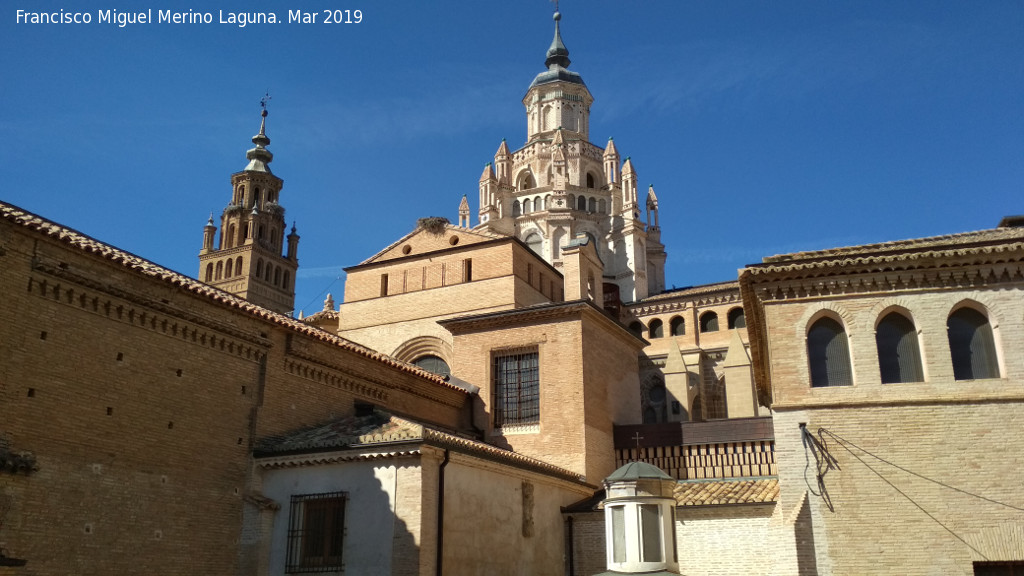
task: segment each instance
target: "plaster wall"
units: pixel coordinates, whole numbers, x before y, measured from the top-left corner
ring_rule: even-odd
[[[403,536],[411,541],[414,537],[403,519],[395,515],[395,506],[398,489],[398,463],[393,460],[377,460],[292,468],[271,469],[263,472],[263,495],[280,504],[280,509],[275,513],[270,536],[269,575],[274,576],[285,574],[286,547],[287,547],[290,500],[293,495],[321,494],[342,491],[347,493],[345,516],[345,535],[343,555],[346,572],[369,576],[391,576],[392,543]],[[422,486],[402,486],[407,490],[421,490]]]

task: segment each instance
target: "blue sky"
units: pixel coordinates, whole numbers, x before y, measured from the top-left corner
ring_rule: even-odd
[[[214,16],[214,24],[99,24],[97,10],[196,9],[195,3],[88,0],[21,0],[0,10],[0,164],[5,178],[0,198],[193,277],[204,225],[211,211],[218,215],[230,198],[229,174],[241,170],[259,122],[259,99],[270,90],[268,127],[274,172],[286,182],[280,199],[302,236],[296,305],[309,313],[320,309],[325,290],[342,299],[342,267],[356,264],[414,228],[418,217],[440,215],[456,222],[458,201],[467,194],[476,217],[478,176],[504,137],[514,149],[525,142],[526,126],[521,97],[542,65],[553,31],[553,3],[542,1],[371,0],[363,4],[293,0],[199,3]],[[593,96],[590,139],[601,145],[612,135],[621,154],[632,157],[643,186],[653,183],[659,196],[669,287],[734,279],[738,268],[772,254],[990,228],[1006,215],[1024,212],[1024,4],[1018,0],[974,2],[813,1],[733,2],[563,0],[562,38]],[[360,24],[218,25],[218,12],[316,10],[359,7],[363,16]],[[16,9],[91,12],[93,24],[35,25],[16,23]]]

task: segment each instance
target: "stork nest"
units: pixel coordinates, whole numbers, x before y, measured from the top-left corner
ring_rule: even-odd
[[[443,235],[446,231],[447,227],[451,222],[445,217],[432,217],[420,218],[418,221],[418,227],[422,228],[427,232],[434,235]]]

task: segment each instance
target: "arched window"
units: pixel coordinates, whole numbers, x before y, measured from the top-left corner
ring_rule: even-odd
[[[586,187],[591,189],[595,188],[595,181],[594,177],[592,173],[587,173],[586,178]]]
[[[525,239],[524,241],[535,254],[541,255],[542,249],[543,240],[539,234],[531,232]]]
[[[527,214],[531,212],[531,208],[532,204],[530,199],[528,198],[523,200],[522,207],[522,212],[523,214]]]
[[[922,382],[924,379],[917,334],[914,324],[903,313],[891,312],[880,321],[876,329],[876,342],[882,383]]]
[[[671,336],[681,336],[685,334],[685,319],[679,316],[674,316],[670,321],[670,332]]]
[[[215,277],[214,275],[215,280],[219,280],[222,278],[223,270],[223,262],[217,262],[215,272]]]
[[[286,289],[290,289],[290,275],[289,271],[285,270],[283,276],[283,282],[282,287]]]
[[[629,324],[629,331],[638,337],[643,338],[644,327],[642,323],[638,321],[635,321]]]
[[[536,183],[534,178],[531,172],[527,170],[521,173],[518,177],[518,182],[517,189],[521,191],[524,190],[531,189],[536,187]]]
[[[701,333],[714,332],[719,330],[717,313],[709,311],[701,315],[699,320],[700,330]]]
[[[842,324],[829,317],[823,317],[814,323],[807,334],[807,345],[812,387],[845,386],[853,384],[852,371],[849,353],[848,339]]]
[[[518,200],[514,200],[512,207],[512,213],[513,217],[518,217],[522,214],[520,202]]]
[[[418,358],[411,363],[429,372],[442,376],[450,376],[450,367],[444,360],[437,356],[431,355],[426,355]]]
[[[257,207],[259,201],[260,195],[260,188],[254,188],[252,196],[251,207]]]
[[[593,212],[592,213],[597,211],[597,202],[596,198],[591,197],[589,200],[588,207],[589,212]]]
[[[999,372],[992,328],[986,316],[973,308],[960,308],[952,313],[947,320],[948,336],[955,380],[998,378]]]
[[[272,274],[273,272],[274,266],[268,264],[265,270],[265,278],[264,276],[265,281],[270,282],[272,278]]]
[[[231,224],[229,227],[226,245],[226,248],[231,248],[235,246],[237,233],[236,226],[235,224]]]
[[[275,286],[280,286],[281,284],[281,268],[275,267],[274,272],[273,282]]]
[[[587,206],[587,200],[585,196],[581,196],[577,198],[577,210],[581,211],[585,211]]]
[[[209,263],[206,268],[205,281],[208,282],[212,281],[213,277],[213,264]]]
[[[241,275],[243,271],[243,257],[239,255],[236,259],[235,266],[236,274],[237,274]]]
[[[691,421],[699,422],[704,420],[702,402],[701,397],[698,393],[694,398],[692,402],[691,413]]]
[[[225,263],[225,268],[224,277],[229,278],[233,276],[233,260],[229,258]]]
[[[728,325],[729,329],[746,328],[744,310],[740,307],[732,308],[728,313]]]
[[[255,276],[258,278],[262,276],[263,270],[263,263],[262,259],[258,259],[257,262]]]
[[[650,338],[661,338],[664,336],[663,323],[660,319],[653,319],[649,324],[648,331]]]

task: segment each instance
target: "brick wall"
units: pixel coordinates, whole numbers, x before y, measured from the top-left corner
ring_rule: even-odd
[[[356,399],[404,412],[423,414],[446,426],[457,427],[465,424],[464,394],[337,345],[192,292],[154,275],[144,275],[111,261],[4,221],[0,222],[0,315],[0,439],[14,451],[32,451],[37,461],[37,472],[0,475],[0,544],[10,556],[25,559],[31,574],[158,573],[162,574],[237,573],[253,565],[240,562],[240,542],[259,537],[243,534],[244,499],[254,488],[248,453],[255,439],[351,414]]]

